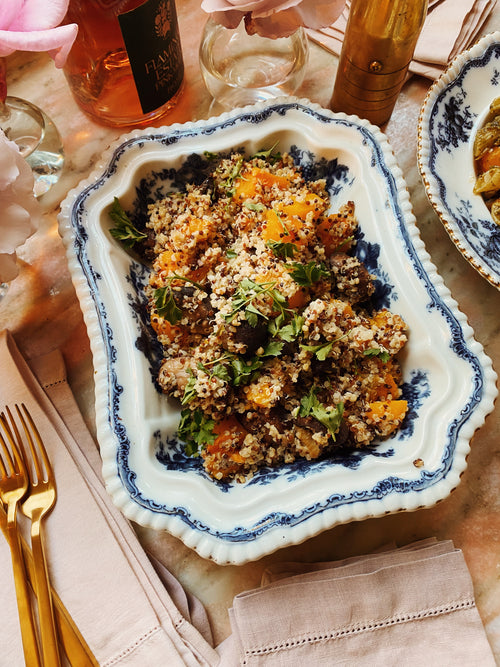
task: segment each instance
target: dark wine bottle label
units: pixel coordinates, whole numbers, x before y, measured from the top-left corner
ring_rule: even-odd
[[[118,15],[120,27],[131,66],[143,113],[149,113],[169,101],[179,89],[184,75],[184,67],[175,4],[173,0],[148,0],[140,6],[128,12]]]

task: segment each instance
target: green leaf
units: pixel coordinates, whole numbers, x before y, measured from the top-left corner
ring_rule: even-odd
[[[230,259],[236,258],[238,255],[238,253],[231,249],[227,249],[226,254],[226,256]]]
[[[265,243],[271,250],[276,257],[283,259],[293,258],[294,254],[298,250],[297,246],[293,243],[285,242],[281,242],[270,240]]]
[[[154,298],[155,306],[159,315],[165,319],[171,324],[174,325],[182,319],[182,311],[177,305],[174,299],[171,288],[168,286],[155,289],[154,292]]]
[[[299,315],[295,314],[290,322],[286,325],[282,327],[277,331],[276,335],[282,340],[288,342],[294,342],[302,332],[302,327],[305,321],[304,317]]]
[[[247,200],[243,204],[244,207],[256,212],[261,212],[265,210],[265,206],[261,203],[256,204],[252,202]]]
[[[286,266],[295,282],[302,286],[310,286],[322,278],[331,276],[329,271],[328,271],[323,263],[318,264],[312,261],[305,265],[298,262],[294,262]]]
[[[273,162],[281,158],[281,154],[279,152],[273,153],[274,150],[279,143],[277,140],[270,149],[262,149],[253,155],[251,159],[254,158],[261,158]]]
[[[363,351],[363,355],[367,357],[372,357],[376,356],[376,357],[380,358],[383,363],[387,363],[387,362],[391,357],[390,353],[385,350],[378,348],[371,348]]]
[[[248,323],[253,327],[257,326],[259,316],[267,320],[268,318],[254,302],[261,296],[269,296],[273,304],[282,314],[286,310],[285,306],[287,302],[285,297],[277,290],[273,289],[277,281],[272,281],[264,283],[257,283],[248,278],[243,278],[239,284],[232,298],[232,309],[230,313],[225,315],[224,318],[229,324],[233,320],[237,313],[243,310]]]
[[[111,235],[122,243],[126,248],[132,248],[136,243],[147,239],[147,235],[139,231],[133,224],[121,205],[118,198],[114,196],[113,204],[108,214],[116,226],[109,230]]]
[[[196,383],[196,378],[192,370],[188,369],[187,373],[191,376],[190,377],[187,383],[181,400],[181,404],[184,405],[190,401],[197,396],[197,394],[194,388]]]
[[[250,382],[253,378],[258,370],[262,367],[263,363],[259,358],[255,358],[248,362],[240,357],[235,357],[231,362],[233,373],[233,386],[241,386]]]
[[[200,450],[209,444],[213,444],[217,436],[213,431],[215,425],[215,421],[206,417],[198,407],[195,411],[184,409],[181,413],[181,420],[178,429],[178,437],[185,442],[185,450],[187,455],[195,457],[199,455]]]
[[[301,345],[302,348],[308,351],[313,352],[319,361],[325,361],[333,346],[334,341],[318,345]]]
[[[312,416],[324,426],[326,427],[335,442],[337,432],[341,423],[344,410],[344,406],[343,402],[339,402],[335,407],[326,408],[319,400],[316,395],[317,388],[313,386],[308,395],[304,396],[300,401],[299,416],[305,417]]]
[[[227,383],[231,383],[232,379],[231,375],[228,369],[227,365],[219,363],[214,366],[211,372],[211,375],[216,377],[221,380]]]
[[[281,353],[285,342],[279,341],[270,341],[265,347],[263,353],[259,357],[272,357],[279,356]]]

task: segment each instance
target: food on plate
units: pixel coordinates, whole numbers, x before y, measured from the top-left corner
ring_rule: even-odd
[[[475,138],[473,152],[477,178],[474,187],[474,194],[481,194],[492,215],[494,221],[500,225],[500,96],[491,103],[488,115],[485,123],[478,131]]]
[[[182,410],[178,434],[190,456],[202,456],[205,469],[217,480],[246,481],[262,466],[276,466],[302,459],[319,459],[343,447],[362,448],[393,433],[401,424],[409,407],[401,392],[402,374],[397,356],[407,342],[407,326],[399,315],[370,305],[375,280],[353,252],[357,227],[354,203],[349,201],[332,213],[325,180],[307,181],[289,155],[263,151],[249,158],[239,153],[214,159],[213,173],[201,186],[189,185],[185,192],[174,192],[149,207],[148,236],[152,243],[153,267],[147,289],[151,322],[165,355],[157,381],[165,394],[180,401]]]

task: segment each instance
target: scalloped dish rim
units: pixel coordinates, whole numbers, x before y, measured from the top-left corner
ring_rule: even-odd
[[[66,247],[69,267],[88,331],[95,372],[96,425],[106,487],[114,502],[128,518],[143,526],[170,532],[202,556],[221,564],[240,564],[260,558],[281,548],[298,543],[342,523],[431,506],[449,495],[457,485],[464,470],[472,436],[492,410],[497,393],[495,372],[481,345],[431,262],[419,235],[405,182],[386,137],[379,129],[356,117],[333,113],[307,100],[286,97],[239,109],[205,120],[129,132],[115,141],[102,156],[90,175],[69,192],[59,212],[59,229]],[[396,210],[409,247],[401,240],[389,241],[403,251],[394,261],[403,268],[413,263],[411,276],[403,278],[403,286],[417,291],[422,309],[442,327],[449,339],[442,348],[453,362],[454,369],[439,368],[434,372],[444,374],[443,386],[452,385],[449,375],[467,367],[471,377],[470,387],[454,391],[462,409],[466,398],[466,416],[453,413],[452,421],[438,428],[454,433],[452,452],[439,478],[430,483],[430,473],[412,466],[400,471],[394,458],[375,465],[388,467],[381,480],[376,475],[380,468],[370,469],[363,462],[357,470],[339,473],[338,482],[348,486],[317,491],[310,475],[296,481],[279,479],[257,488],[244,485],[229,489],[234,507],[226,507],[228,492],[176,470],[165,473],[166,489],[155,486],[162,470],[149,479],[152,497],[143,502],[134,485],[143,472],[138,467],[127,471],[128,479],[124,480],[122,460],[129,453],[121,448],[123,433],[117,434],[112,421],[113,382],[119,384],[110,365],[109,338],[128,329],[113,331],[99,305],[99,282],[104,265],[83,267],[79,254],[86,245],[88,231],[80,221],[89,219],[103,188],[108,197],[118,189],[133,190],[132,176],[120,173],[120,164],[130,147],[142,142],[140,164],[147,164],[148,142],[162,136],[167,144],[177,144],[188,155],[191,141],[207,137],[212,143],[231,132],[240,137],[238,145],[251,144],[242,131],[251,123],[262,124],[262,134],[277,117],[287,119],[280,124],[300,143],[315,123],[331,130],[330,150],[335,150],[335,127],[342,126],[347,134],[355,134],[364,150],[377,150],[387,183],[386,216],[396,218]],[[196,491],[197,498],[187,510],[181,502],[164,504],[164,494],[176,494],[175,499],[183,498],[182,484]],[[429,460],[440,462],[447,444],[443,441],[442,445],[425,445]],[[316,474],[315,481],[330,484],[336,475],[331,466],[327,471]],[[134,363],[120,358],[115,362],[120,370]],[[363,169],[375,169],[364,163],[366,156],[355,155]],[[428,406],[423,428],[437,407]],[[94,245],[105,257],[106,253],[96,237]],[[115,344],[133,347],[132,341],[126,340]],[[416,349],[425,351],[426,342],[418,342]],[[122,429],[130,426],[124,413]],[[404,460],[411,463],[412,452],[407,452]],[[357,480],[350,490],[346,480]],[[241,499],[252,498],[252,507]],[[274,496],[276,507],[268,504]],[[175,148],[168,148],[174,156]]]

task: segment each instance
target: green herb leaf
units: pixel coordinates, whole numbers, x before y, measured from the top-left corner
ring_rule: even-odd
[[[196,383],[196,377],[191,369],[188,369],[187,373],[188,373],[190,377],[187,383],[181,400],[181,404],[184,405],[189,402],[194,398],[195,398],[197,394],[194,388]]]
[[[293,243],[284,242],[280,242],[272,240],[268,240],[266,244],[271,250],[276,257],[283,259],[293,258],[294,254],[298,250],[297,246]]]
[[[260,158],[265,159],[272,162],[277,160],[281,158],[281,154],[279,152],[273,153],[274,150],[279,143],[279,141],[276,141],[271,148],[266,150],[262,149],[253,155],[251,159],[254,158]]]
[[[295,341],[302,332],[302,327],[305,321],[304,317],[296,314],[295,313],[292,319],[287,325],[282,327],[277,331],[276,335],[282,340],[287,342],[291,342]]]
[[[318,264],[312,261],[305,265],[298,262],[294,262],[286,266],[295,282],[302,286],[309,286],[318,281],[322,278],[326,278],[330,276],[330,272],[328,271],[323,263]]]
[[[371,348],[363,351],[363,355],[367,357],[372,357],[376,356],[376,357],[380,358],[383,363],[387,363],[387,362],[391,357],[390,353],[384,350],[377,348]]]
[[[333,346],[334,340],[324,344],[316,345],[301,345],[302,348],[308,351],[313,352],[319,361],[325,361]]]
[[[265,210],[265,206],[261,203],[256,204],[250,201],[246,200],[243,204],[243,206],[255,212],[261,212]]]
[[[262,367],[263,363],[259,358],[255,358],[248,362],[240,357],[235,357],[231,362],[233,373],[233,386],[241,386],[249,383],[255,376],[258,370]]]
[[[239,284],[232,299],[232,311],[223,317],[230,324],[238,312],[243,311],[247,322],[253,327],[257,326],[259,317],[267,320],[268,318],[260,309],[256,301],[263,296],[269,296],[273,304],[281,313],[285,312],[286,299],[278,290],[274,289],[275,281],[263,283],[257,283],[248,278],[243,278]]]
[[[121,205],[118,198],[114,197],[113,203],[109,212],[109,216],[115,224],[115,227],[109,230],[111,235],[122,243],[126,248],[132,248],[137,242],[147,240],[147,235],[139,231],[133,224]]]
[[[227,249],[226,252],[226,256],[230,259],[236,258],[238,255],[235,251],[231,249]]]
[[[154,289],[153,299],[154,297],[155,306],[159,315],[165,319],[171,324],[174,325],[182,319],[182,311],[177,305],[174,299],[171,288],[170,286]]]
[[[259,357],[275,357],[280,355],[282,351],[284,345],[284,341],[269,341],[265,347],[263,353]]]
[[[194,411],[185,408],[181,413],[181,420],[178,429],[178,437],[185,442],[185,450],[187,455],[195,457],[199,455],[200,450],[209,444],[213,444],[217,436],[213,431],[215,425],[215,421],[206,417],[199,408]]]
[[[337,432],[341,423],[344,410],[344,406],[343,402],[339,402],[334,408],[326,408],[319,400],[316,395],[317,388],[313,386],[308,394],[301,399],[299,411],[299,416],[305,417],[312,416],[327,428],[333,440],[335,441]]]

